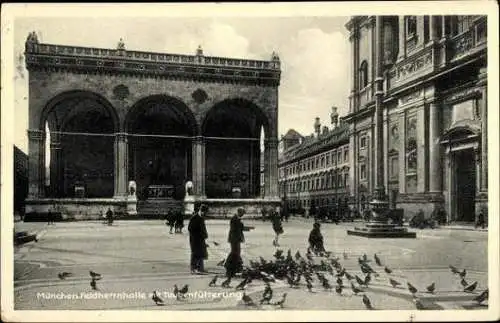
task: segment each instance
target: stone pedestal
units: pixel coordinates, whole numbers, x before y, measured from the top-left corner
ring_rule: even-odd
[[[184,214],[187,215],[192,215],[194,212],[194,208],[195,200],[193,196],[186,196],[184,200]]]

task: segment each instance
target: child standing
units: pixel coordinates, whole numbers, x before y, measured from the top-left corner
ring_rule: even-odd
[[[277,213],[279,212],[273,211],[272,212],[272,223],[273,229],[275,233],[275,238],[273,241],[273,246],[279,246],[279,237],[283,232],[282,222],[280,214]]]
[[[313,229],[310,232],[309,238],[308,240],[310,249],[316,254],[318,254],[325,251],[323,237],[320,230],[320,223],[316,221],[313,225]]]

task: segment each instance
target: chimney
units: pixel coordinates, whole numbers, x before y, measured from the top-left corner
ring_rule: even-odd
[[[318,117],[317,117],[316,116],[314,126],[314,130],[317,136],[321,135],[320,134],[321,128],[320,118]]]
[[[332,106],[332,111],[330,115],[331,119],[331,123],[334,129],[337,128],[338,124],[338,111],[337,113],[338,108],[334,106],[333,108]]]

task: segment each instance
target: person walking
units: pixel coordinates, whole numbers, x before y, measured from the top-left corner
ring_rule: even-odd
[[[275,233],[275,237],[273,241],[273,246],[279,247],[279,237],[283,232],[282,221],[281,217],[278,213],[277,211],[272,211],[272,226]]]
[[[106,213],[106,217],[108,226],[111,226],[114,220],[113,217],[113,212],[110,207],[109,209],[108,207],[108,211]]]
[[[243,264],[241,256],[241,243],[245,242],[244,233],[244,226],[241,219],[246,211],[242,208],[238,208],[237,213],[231,218],[230,223],[230,227],[228,237],[228,242],[230,243],[231,249],[230,253],[225,261],[226,275],[228,278],[232,278],[236,273],[241,271],[243,267]]]
[[[54,215],[51,209],[49,208],[47,216],[47,221],[48,221],[47,225],[55,224],[54,223]]]
[[[204,218],[205,209],[204,205],[199,206],[201,207],[196,208],[189,222],[188,227],[191,255],[190,268],[192,274],[199,274],[205,272],[204,265],[204,260],[207,255],[207,246],[205,241],[208,237],[208,235]]]
[[[313,253],[318,254],[322,254],[320,253],[325,252],[323,234],[322,236],[320,228],[321,226],[319,222],[315,222],[313,225],[313,229],[310,231],[309,240],[308,238],[309,246],[309,247]]]

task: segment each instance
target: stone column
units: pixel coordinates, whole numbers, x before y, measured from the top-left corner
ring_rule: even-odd
[[[62,162],[62,147],[60,135],[56,133],[51,133],[50,141],[50,181],[51,195],[54,197],[60,197],[62,192],[62,182],[63,178],[62,169],[63,171]]]
[[[402,60],[402,59],[406,58],[406,35],[405,20],[405,16],[399,16],[399,30],[398,37],[399,41],[398,60]]]
[[[356,134],[352,130],[349,139],[349,157],[350,171],[349,169],[350,175],[350,196],[356,196],[357,178],[357,174],[356,170],[358,165],[357,164],[357,155]]]
[[[128,195],[128,140],[127,133],[115,133],[114,153],[115,157],[114,188],[114,198],[126,198]]]
[[[439,141],[440,133],[440,112],[439,105],[435,102],[431,102],[429,108],[429,192],[442,192],[442,187],[441,183],[442,179],[441,150],[441,145]]]
[[[487,115],[488,106],[487,108],[487,68],[481,68],[480,72],[478,85],[481,86],[482,98],[480,101],[481,129],[481,171],[480,175],[481,179],[480,186],[480,192],[487,192],[488,188],[488,155],[487,130],[488,132],[487,124],[488,120]]]
[[[44,163],[45,160],[44,155],[45,132],[40,130],[28,130],[28,136],[29,142],[28,151],[29,149],[28,158],[28,179],[29,185],[28,194],[28,198],[33,199],[42,198],[44,195],[44,174],[45,170]]]
[[[279,198],[278,193],[278,140],[274,138],[265,140],[265,198]]]
[[[399,152],[398,156],[399,170],[399,194],[405,194],[406,192],[406,135],[406,125],[405,114],[403,111],[399,116],[399,123],[398,127],[399,137],[399,146],[398,150]]]
[[[198,196],[198,198],[206,198],[205,187],[205,168],[206,160],[205,151],[206,145],[204,137],[198,136],[193,139],[192,144],[192,164],[193,184],[194,194]]]
[[[353,82],[351,90],[352,96],[353,94],[352,101],[352,112],[356,112],[358,107],[357,104],[358,100],[357,95],[359,88],[359,27],[354,25],[354,29],[351,35],[351,42],[353,50],[352,57],[352,74],[353,72],[352,78]]]
[[[425,111],[425,107],[423,104],[417,111],[417,192],[425,192],[426,188],[426,174],[428,170],[426,163],[427,151],[426,139],[425,132],[426,124]]]
[[[438,35],[438,30],[439,16],[431,16],[433,15],[429,16],[429,31],[430,41],[435,41],[439,39],[440,37],[440,35]]]

